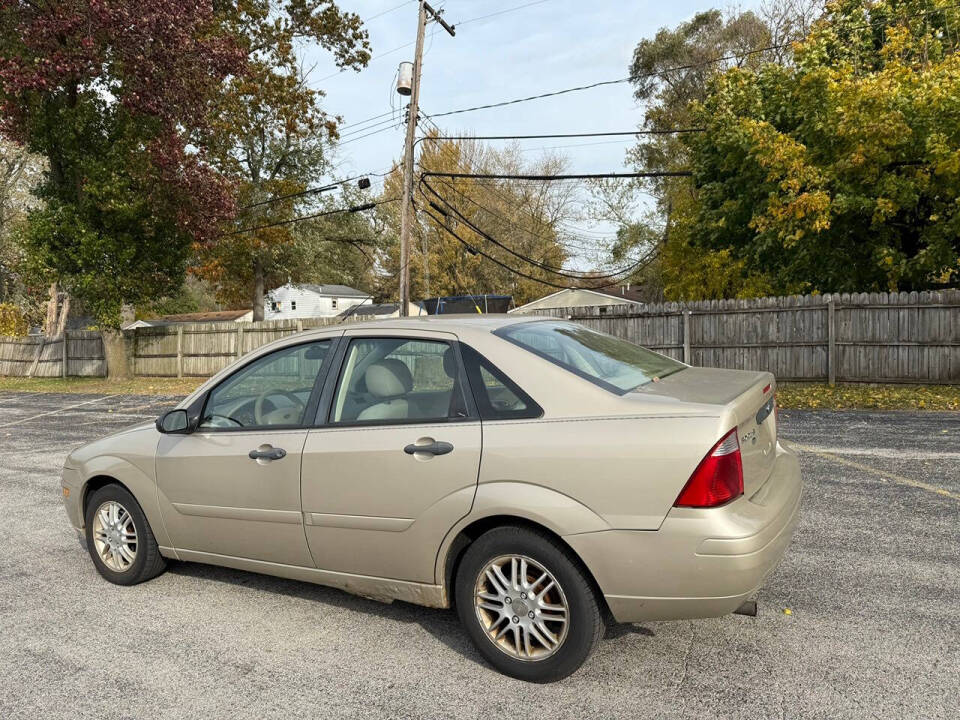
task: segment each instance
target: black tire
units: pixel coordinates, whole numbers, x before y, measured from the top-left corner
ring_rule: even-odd
[[[139,504],[131,493],[118,484],[110,484],[95,490],[88,498],[85,511],[85,534],[87,547],[95,567],[101,576],[110,582],[119,585],[134,585],[151,579],[162,573],[166,568],[166,560],[160,553],[157,543],[147,520]],[[133,562],[121,572],[108,567],[97,551],[93,536],[95,515],[100,507],[111,500],[118,503],[130,514],[136,533],[136,551]]]
[[[581,666],[596,646],[605,631],[604,614],[593,585],[578,560],[553,538],[545,533],[521,526],[503,526],[489,531],[472,543],[465,552],[455,577],[455,599],[458,615],[468,634],[482,655],[500,672],[517,679],[539,683],[553,682],[571,675]],[[568,608],[566,634],[555,651],[542,659],[520,659],[512,655],[493,640],[482,623],[474,599],[479,577],[491,562],[501,557],[512,555],[525,556],[550,573],[562,590]]]

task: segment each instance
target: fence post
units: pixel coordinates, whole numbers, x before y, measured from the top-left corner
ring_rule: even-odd
[[[691,311],[685,309],[682,313],[683,356],[683,362],[689,364],[691,363],[692,358],[690,338],[690,319]]]
[[[835,313],[836,307],[833,295],[827,300],[828,320],[827,326],[828,338],[828,351],[827,355],[828,373],[828,382],[830,386],[836,385],[836,366],[837,362],[836,349],[836,326]]]
[[[236,356],[239,360],[243,353],[242,351],[243,337],[243,324],[238,322],[236,345],[237,343],[236,352]]]
[[[65,327],[63,334],[62,363],[62,377],[65,378],[68,376],[69,348],[68,332]]]
[[[183,325],[177,325],[177,378],[183,378]]]
[[[296,329],[297,333],[299,333],[303,332],[304,327],[303,326],[303,320],[301,319],[297,319],[296,325]]]

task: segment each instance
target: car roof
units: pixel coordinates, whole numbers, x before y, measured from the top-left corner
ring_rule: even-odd
[[[541,320],[558,319],[539,316],[522,316],[503,314],[469,314],[429,315],[414,316],[405,318],[394,318],[371,321],[346,322],[336,327],[347,329],[403,329],[418,330],[431,329],[453,331],[458,329],[488,331],[492,331],[505,326]]]

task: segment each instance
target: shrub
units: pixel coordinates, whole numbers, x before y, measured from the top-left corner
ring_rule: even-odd
[[[21,309],[15,305],[7,303],[0,303],[0,336],[9,336],[20,337],[28,335],[28,323],[25,315]]]

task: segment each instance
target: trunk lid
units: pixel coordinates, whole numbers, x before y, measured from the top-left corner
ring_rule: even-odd
[[[702,405],[716,405],[725,426],[718,429],[717,439],[736,425],[743,469],[745,496],[750,497],[762,487],[772,472],[776,456],[777,429],[774,408],[775,378],[771,373],[690,367],[638,388],[634,392]]]

